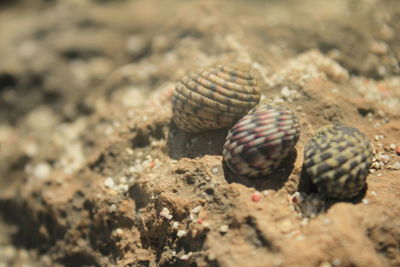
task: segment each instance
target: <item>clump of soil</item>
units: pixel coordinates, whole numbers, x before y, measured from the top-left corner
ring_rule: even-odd
[[[294,1],[161,1],[149,0],[127,1],[21,1],[3,1],[0,5],[0,165],[0,266],[11,266],[165,266],[400,266],[400,260],[400,93],[400,36],[400,7],[396,0],[374,1]],[[227,129],[197,134],[184,133],[171,120],[170,98],[175,82],[190,70],[233,61],[248,62],[258,75],[264,96],[295,111],[301,122],[301,135],[295,151],[285,160],[278,170],[264,179],[252,179],[237,176],[223,165],[221,153]],[[358,128],[372,141],[375,154],[368,178],[368,188],[361,196],[349,201],[333,201],[320,196],[302,175],[304,146],[319,126],[340,122]]]

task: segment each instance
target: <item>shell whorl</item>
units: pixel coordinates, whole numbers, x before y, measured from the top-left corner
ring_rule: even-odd
[[[300,132],[300,126],[297,118],[292,111],[282,106],[260,105],[253,109],[245,116],[236,123],[230,131],[224,144],[223,155],[225,163],[235,172],[245,176],[256,177],[263,175],[267,175],[279,166],[284,158],[288,156],[289,152],[293,150],[298,140]]]
[[[311,181],[317,188],[320,192],[329,197],[344,199],[357,196],[366,186],[366,180],[371,162],[372,154],[372,148],[369,141],[364,134],[355,128],[341,125],[329,125],[320,128],[306,146],[304,154],[304,169],[311,179]]]
[[[248,65],[240,63],[229,64],[190,72],[177,83],[172,97],[173,119],[179,128],[189,132],[198,132],[216,129],[225,128],[231,126],[259,102],[261,94],[258,86],[258,82]]]

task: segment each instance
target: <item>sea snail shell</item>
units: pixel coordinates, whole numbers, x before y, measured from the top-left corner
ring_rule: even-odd
[[[229,127],[242,117],[259,102],[261,94],[258,86],[258,82],[251,70],[249,65],[241,63],[233,63],[191,72],[177,82],[172,98],[172,103],[173,119],[178,127],[188,132],[199,132]]]

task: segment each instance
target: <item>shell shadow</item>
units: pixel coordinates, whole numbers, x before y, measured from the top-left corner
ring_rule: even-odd
[[[192,133],[186,132],[180,129],[171,120],[169,127],[169,131],[166,145],[167,149],[167,153],[171,158],[175,159],[179,159],[185,157],[190,158],[194,158],[205,155],[222,155],[223,146],[229,129],[222,129],[198,133]]]
[[[227,183],[239,183],[247,187],[251,187],[257,189],[255,190],[261,191],[269,189],[278,190],[283,187],[291,173],[294,167],[294,163],[296,159],[297,155],[297,151],[293,150],[282,162],[278,168],[270,174],[266,176],[256,177],[253,178],[242,176],[233,172],[226,164],[224,161],[222,163],[225,176]]]

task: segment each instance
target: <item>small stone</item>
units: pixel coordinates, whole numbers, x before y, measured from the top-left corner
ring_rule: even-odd
[[[261,193],[258,191],[257,191],[253,193],[251,197],[252,201],[254,202],[258,202],[261,198]]]
[[[178,230],[177,235],[178,237],[182,237],[186,235],[187,233],[187,231],[183,230]]]
[[[109,208],[109,212],[112,213],[117,211],[117,206],[114,204],[112,204]]]
[[[392,166],[392,169],[396,170],[400,170],[400,161],[395,162]]]
[[[193,208],[191,212],[195,214],[197,214],[201,211],[202,207],[203,206],[195,206],[197,207]]]
[[[229,226],[227,225],[221,225],[219,228],[219,232],[223,234],[228,232],[229,230]]]
[[[125,184],[127,183],[127,177],[124,176],[120,178],[120,183]]]
[[[396,151],[397,150],[397,146],[394,144],[390,144],[390,149]]]
[[[379,55],[383,55],[387,53],[389,47],[388,46],[385,42],[381,41],[376,41],[372,43],[370,47],[372,53]]]
[[[369,200],[365,198],[363,200],[362,198],[362,203],[366,205],[369,204]]]
[[[262,194],[265,196],[268,196],[269,195],[269,191],[268,190],[264,190],[263,192],[262,190]]]
[[[370,166],[374,169],[379,169],[380,167],[379,163],[377,162],[373,162],[372,166]]]
[[[190,221],[194,221],[198,218],[197,217],[195,214],[191,213],[189,215],[189,219]]]
[[[120,184],[119,186],[118,184],[117,190],[121,193],[125,193],[129,190],[129,186],[126,184]]]
[[[164,207],[160,213],[160,217],[161,216],[169,220],[170,220],[174,217],[170,214],[170,211],[166,208]]]
[[[207,257],[210,261],[214,261],[216,259],[216,255],[212,253],[211,253],[207,255]]]
[[[179,227],[179,223],[176,221],[175,220],[172,224],[172,228],[175,229],[177,229]]]
[[[300,223],[300,225],[304,226],[308,224],[309,223],[309,219],[308,218],[304,218]]]
[[[286,233],[290,232],[291,229],[292,231],[292,222],[291,224],[290,220],[286,219],[279,224],[279,228],[281,232]]]
[[[281,91],[281,95],[285,97],[289,97],[291,96],[291,92],[289,88],[286,86],[284,87],[283,87]]]
[[[114,181],[112,177],[107,177],[109,178],[106,178],[104,182],[104,186],[111,189],[114,189],[115,185]]]
[[[48,178],[49,175],[51,171],[51,166],[46,162],[40,162],[42,163],[38,163],[33,169],[32,175],[35,177],[39,179],[43,179]]]
[[[384,154],[382,154],[378,155],[379,162],[380,161],[386,163],[390,160],[390,157],[389,156]]]
[[[181,256],[180,259],[183,260],[187,260],[191,257],[190,256],[189,254],[185,254]]]
[[[121,228],[117,228],[115,231],[116,236],[121,237],[123,234],[123,230]]]

